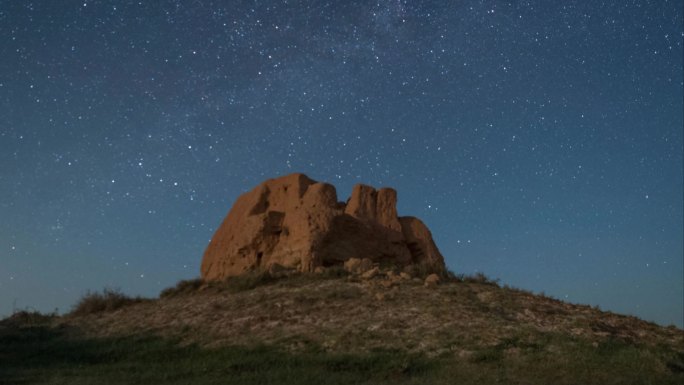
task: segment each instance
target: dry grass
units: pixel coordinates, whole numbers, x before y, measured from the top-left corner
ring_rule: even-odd
[[[143,303],[150,300],[139,297],[130,297],[122,293],[116,289],[105,288],[102,293],[96,292],[88,292],[76,303],[69,314],[72,316],[82,316],[100,313],[110,312],[135,304]]]
[[[11,327],[16,327],[20,328],[25,327],[34,327],[48,325],[57,317],[56,313],[45,314],[34,310],[20,310],[5,319],[0,320],[0,326]]]
[[[494,286],[499,287],[500,279],[493,279],[480,272],[476,273],[473,275],[462,275],[464,274],[454,275],[453,273],[449,272],[453,278],[452,280],[458,282],[472,283],[479,284]]]
[[[177,283],[174,287],[170,287],[162,290],[160,294],[160,298],[171,298],[179,296],[183,296],[193,294],[197,292],[202,286],[204,282],[199,278],[188,280],[182,280]]]
[[[498,345],[510,338],[531,342],[543,340],[548,333],[570,336],[591,343],[614,339],[630,344],[661,345],[684,351],[684,336],[679,329],[665,328],[631,317],[618,315],[586,306],[570,304],[520,290],[500,287],[486,277],[462,278],[455,282],[448,282],[432,289],[424,287],[421,280],[404,280],[392,282],[381,276],[371,280],[362,280],[355,276],[301,274],[286,278],[275,278],[263,273],[254,273],[217,283],[207,283],[197,280],[183,281],[174,288],[165,290],[159,300],[138,305],[134,309],[124,308],[115,314],[105,313],[97,317],[86,317],[94,311],[73,312],[85,316],[71,321],[99,336],[129,335],[132,331],[148,331],[208,346],[260,343],[288,345],[295,350],[303,339],[322,346],[324,350],[341,352],[368,351],[379,348],[396,349],[431,355],[456,354]]]
[[[684,378],[684,332],[674,327],[665,328],[633,317],[618,315],[587,306],[576,305],[517,289],[498,286],[497,282],[483,276],[453,278],[434,288],[425,287],[421,279],[402,279],[388,270],[373,279],[365,279],[337,271],[320,274],[298,274],[285,278],[257,272],[222,282],[182,281],[176,287],[165,290],[158,300],[131,299],[112,291],[84,297],[69,317],[57,319],[52,323],[59,329],[77,329],[82,336],[96,340],[146,335],[180,342],[180,346],[197,346],[197,365],[204,365],[208,357],[223,354],[234,363],[239,362],[242,353],[235,355],[236,346],[248,349],[267,345],[271,350],[256,354],[255,363],[273,356],[274,378],[292,372],[291,362],[301,362],[302,374],[317,367],[323,377],[330,367],[354,371],[346,366],[345,360],[365,365],[367,357],[376,357],[353,378],[338,383],[353,383],[373,372],[395,375],[376,365],[387,360],[396,363],[391,372],[402,367],[403,360],[417,360],[432,368],[416,377],[400,377],[411,383],[602,383],[677,383]],[[181,358],[164,370],[171,372],[178,369],[190,370]],[[225,361],[218,360],[214,369],[218,375],[225,370]],[[166,355],[173,349],[164,347],[157,354]],[[393,352],[380,359],[375,352]],[[393,382],[385,377],[377,383]],[[126,358],[125,365],[134,365]]]
[[[349,276],[349,273],[341,267],[333,267],[325,269],[322,273],[313,274],[301,273],[291,273],[280,275],[276,275],[264,270],[254,270],[241,275],[227,278],[221,281],[204,281],[199,278],[179,281],[176,286],[164,289],[160,294],[160,298],[167,299],[182,296],[192,295],[200,292],[207,293],[236,293],[251,290],[261,286],[277,283],[279,281],[286,279],[290,284],[294,283],[310,282],[333,279],[343,278]]]

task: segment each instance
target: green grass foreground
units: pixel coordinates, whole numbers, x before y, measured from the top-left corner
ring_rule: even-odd
[[[673,355],[666,364],[662,360],[663,353],[655,348],[641,348],[615,341],[593,346],[561,336],[549,336],[549,342],[560,349],[553,353],[541,346],[528,346],[516,340],[509,340],[497,346],[481,350],[468,357],[459,357],[454,354],[431,358],[394,351],[381,351],[355,354],[325,353],[313,347],[303,352],[291,353],[272,346],[241,347],[235,346],[216,349],[205,349],[194,346],[180,346],[174,342],[156,337],[131,337],[115,339],[98,339],[77,337],[67,330],[43,326],[0,328],[0,383],[7,384],[319,384],[551,384],[684,384],[684,357]]]

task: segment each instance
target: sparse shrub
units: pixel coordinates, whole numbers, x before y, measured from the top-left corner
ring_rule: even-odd
[[[17,311],[10,316],[0,321],[0,324],[15,327],[31,327],[44,325],[49,323],[57,316],[56,312],[48,314],[45,314],[35,310],[20,310],[22,311]]]
[[[113,289],[105,288],[102,293],[96,292],[87,292],[74,306],[69,314],[79,316],[105,312],[109,312],[131,305],[144,302],[149,300],[139,297],[130,297],[122,293],[117,289]]]
[[[471,283],[476,283],[480,284],[493,286],[500,287],[499,283],[501,279],[493,279],[480,272],[473,275],[459,275],[458,277],[462,282]]]
[[[444,273],[442,278],[446,281],[444,282],[459,282],[460,280],[457,274],[448,269],[446,269]]]
[[[520,288],[506,284],[504,284],[503,287],[504,290],[509,292],[521,294],[528,296],[532,296],[535,294],[531,291],[526,289]]]
[[[560,300],[556,298],[552,295],[545,293],[545,291],[541,291],[538,295],[539,297],[549,300],[553,302],[559,302]]]
[[[160,298],[171,298],[173,297],[191,294],[197,292],[204,282],[200,277],[195,279],[187,280],[182,280],[177,283],[174,287],[170,287],[163,290],[160,294]]]
[[[164,289],[160,294],[160,298],[171,298],[179,296],[190,295],[198,292],[201,288],[209,293],[228,292],[239,292],[248,290],[277,281],[281,277],[275,277],[266,270],[261,270],[248,271],[240,275],[228,277],[223,280],[217,281],[205,281],[200,278],[179,281],[174,287]]]

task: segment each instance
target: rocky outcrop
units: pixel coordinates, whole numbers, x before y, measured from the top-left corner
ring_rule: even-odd
[[[436,246],[428,229],[419,219],[411,217],[398,217],[396,210],[397,194],[395,190],[388,188],[377,190],[370,186],[356,184],[347,203],[338,202],[335,187],[329,184],[317,182],[302,174],[292,174],[275,179],[270,179],[239,197],[211,240],[203,256],[201,274],[203,279],[214,280],[236,275],[255,269],[266,269],[275,264],[308,272],[313,271],[318,267],[341,266],[352,258],[365,258],[377,264],[392,264],[400,267],[414,265],[419,265],[428,271],[440,273],[445,270],[443,258]]]

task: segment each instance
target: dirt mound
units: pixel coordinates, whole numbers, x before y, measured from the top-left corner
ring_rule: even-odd
[[[420,278],[395,270],[375,269],[350,274],[341,268],[329,268],[318,274],[297,273],[283,278],[272,277],[268,272],[254,272],[220,281],[182,281],[176,289],[168,289],[161,299],[132,305],[112,312],[67,318],[61,321],[97,336],[121,336],[147,332],[205,346],[272,344],[294,350],[311,345],[333,352],[371,351],[375,349],[393,349],[437,355],[445,354],[466,355],[491,348],[545,349],[551,353],[560,346],[579,344],[590,346],[618,341],[627,346],[659,346],[673,352],[684,352],[684,333],[675,327],[663,327],[631,317],[605,312],[588,306],[571,304],[520,290],[500,287],[483,279],[454,279],[437,281],[433,278]]]

